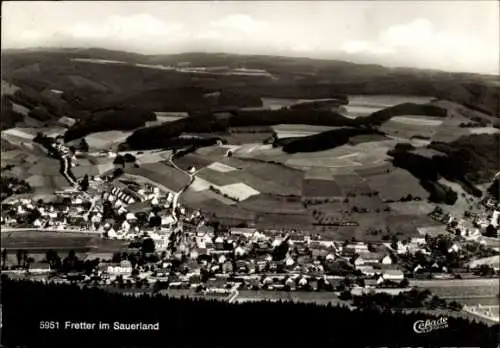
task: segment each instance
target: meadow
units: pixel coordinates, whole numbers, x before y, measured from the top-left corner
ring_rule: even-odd
[[[359,117],[364,117],[388,107],[389,107],[404,103],[413,103],[424,104],[429,102],[432,98],[428,97],[412,96],[384,95],[348,95],[349,103],[350,104],[342,106],[343,112],[342,112],[345,116],[354,118]]]

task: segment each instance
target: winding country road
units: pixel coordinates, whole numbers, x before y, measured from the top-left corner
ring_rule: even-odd
[[[178,205],[178,201],[179,199],[186,190],[191,186],[195,179],[198,172],[198,170],[194,171],[193,173],[189,173],[189,172],[184,170],[177,166],[173,159],[173,154],[171,154],[168,160],[169,164],[177,170],[187,175],[190,179],[188,183],[180,190],[174,195],[173,201],[172,208],[174,212],[174,217],[177,221],[177,217],[175,214],[175,209]]]

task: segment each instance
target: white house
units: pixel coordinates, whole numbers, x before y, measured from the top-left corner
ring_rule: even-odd
[[[246,250],[243,247],[239,246],[235,249],[235,255],[239,257],[240,257],[246,254]]]
[[[496,210],[495,210],[493,214],[490,222],[493,227],[497,228],[499,226],[500,218],[500,211]]]
[[[386,256],[382,258],[381,263],[385,265],[389,265],[393,263],[392,259],[390,255],[386,255]]]
[[[420,245],[425,245],[426,243],[425,237],[412,237],[411,239],[411,243],[413,244]]]
[[[117,238],[118,236],[115,230],[111,227],[107,232],[109,238],[114,239],[112,238]]]
[[[457,252],[461,249],[460,245],[459,245],[456,243],[455,243],[448,249],[448,253]]]
[[[355,268],[364,274],[364,275],[368,276],[372,276],[376,274],[375,269],[370,265],[363,265]]]
[[[306,286],[308,283],[307,279],[304,277],[302,277],[299,281],[299,285],[302,286]]]
[[[400,281],[404,279],[404,275],[402,271],[394,269],[395,270],[385,270],[382,275],[383,279],[386,280],[396,281]]]

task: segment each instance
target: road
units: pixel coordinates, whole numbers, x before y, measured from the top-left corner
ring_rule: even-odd
[[[480,286],[497,287],[498,289],[499,279],[497,278],[475,278],[471,279],[446,279],[440,280],[436,279],[424,280],[409,280],[410,286],[427,287],[461,287]]]
[[[88,230],[86,229],[66,229],[44,228],[14,228],[2,227],[1,231],[0,231],[3,235],[3,233],[12,233],[28,231],[47,232],[71,233],[78,234],[89,234],[100,235],[100,232]]]
[[[173,211],[173,216],[177,222],[178,219],[175,212],[175,209],[178,205],[178,201],[184,192],[191,186],[195,179],[198,172],[198,170],[197,170],[192,173],[189,172],[184,170],[177,166],[175,162],[173,160],[173,154],[170,154],[168,161],[175,169],[183,173],[189,177],[189,182],[180,190],[175,194],[174,194],[172,207]]]

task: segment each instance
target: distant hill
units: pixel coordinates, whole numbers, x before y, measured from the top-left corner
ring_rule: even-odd
[[[28,109],[30,117],[44,123],[52,122],[66,116],[80,120],[68,132],[66,139],[73,139],[90,133],[116,129],[129,130],[142,127],[146,121],[154,120],[152,113],[157,111],[186,112],[197,119],[140,130],[129,139],[128,146],[146,146],[150,142],[157,145],[163,143],[151,137],[160,134],[168,144],[170,138],[185,132],[224,131],[231,126],[250,126],[289,123],[353,127],[378,125],[393,116],[406,114],[440,116],[444,111],[437,106],[404,104],[380,111],[363,120],[352,120],[327,110],[328,103],[300,103],[291,110],[261,111],[241,111],[243,107],[262,107],[262,98],[323,99],[337,100],[342,104],[347,103],[350,95],[367,94],[429,96],[452,101],[498,118],[499,87],[495,87],[490,76],[459,74],[413,69],[392,69],[379,66],[331,60],[254,55],[241,55],[218,53],[188,53],[172,55],[147,55],[94,48],[88,49],[57,49],[6,50],[2,52],[3,79],[8,83],[16,85],[19,89],[11,92],[4,102],[6,111],[2,113],[2,129],[13,127],[20,116],[10,109],[10,101]],[[228,120],[214,118],[216,112],[231,112]]]
[[[72,88],[68,82],[68,76],[78,76],[105,87],[110,94],[124,94],[134,91],[138,92],[163,87],[196,86],[219,89],[224,87],[254,95],[309,99],[334,97],[334,94],[384,94],[433,96],[454,101],[493,115],[499,115],[498,97],[499,89],[491,84],[491,77],[471,74],[461,74],[413,69],[391,69],[376,65],[356,64],[342,61],[255,55],[256,56],[215,53],[188,53],[172,55],[145,55],[100,49],[40,49],[38,50],[7,50],[2,53],[2,64],[5,68],[4,77],[7,81],[44,88],[57,89]],[[134,64],[168,66],[176,68],[183,67],[226,67],[232,69],[260,69],[272,75],[275,79],[259,76],[229,75],[182,73],[177,70],[166,70],[141,67]],[[100,64],[74,61],[75,58],[97,59],[124,62],[119,64]]]

